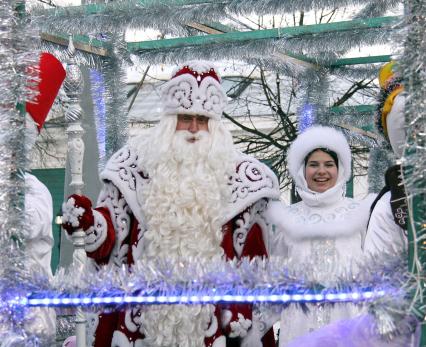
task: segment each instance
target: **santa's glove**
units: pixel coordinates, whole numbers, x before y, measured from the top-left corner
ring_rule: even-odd
[[[386,172],[385,177],[386,185],[390,188],[391,198],[390,202],[393,216],[395,223],[407,231],[407,224],[406,222],[408,213],[406,196],[404,184],[403,185],[401,170],[402,170],[400,165],[396,165],[389,168]]]
[[[87,197],[80,195],[73,194],[69,197],[67,201],[63,203],[62,208],[62,227],[71,235],[75,231],[80,228],[85,231],[89,229],[94,223],[94,218],[92,210],[92,206],[91,202]]]

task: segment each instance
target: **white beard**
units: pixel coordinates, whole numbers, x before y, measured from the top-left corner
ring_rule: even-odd
[[[174,136],[169,153],[159,160],[155,171],[149,173],[151,180],[149,184],[142,193],[144,203],[143,210],[148,229],[144,235],[144,256],[150,259],[156,259],[160,258],[176,260],[180,258],[187,259],[191,257],[198,258],[209,258],[223,254],[220,244],[222,239],[221,227],[223,222],[223,208],[226,204],[228,196],[226,193],[228,188],[225,173],[222,165],[216,168],[210,167],[209,156],[209,135],[206,131],[197,134],[199,140],[194,143],[189,143],[186,139],[194,135],[183,131],[177,131]]]
[[[178,272],[179,259],[188,259],[218,261],[224,253],[221,247],[223,218],[230,192],[227,180],[230,174],[229,169],[234,167],[233,158],[223,158],[223,153],[211,153],[211,135],[207,132],[197,132],[198,141],[190,143],[186,140],[194,135],[184,131],[177,131],[173,136],[169,150],[159,158],[157,153],[150,154],[158,157],[148,158],[148,162],[156,163],[150,167],[149,175],[152,179],[143,192],[143,210],[148,229],[144,235],[144,256],[148,259],[165,259],[170,262],[174,273]],[[205,332],[214,312],[214,305],[157,305],[142,310],[142,321],[141,332],[145,335],[150,346],[173,347],[199,347],[204,345]]]

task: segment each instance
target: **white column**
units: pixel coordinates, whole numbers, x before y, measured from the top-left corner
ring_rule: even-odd
[[[82,138],[84,130],[81,126],[81,120],[83,113],[80,104],[80,96],[83,89],[83,80],[81,71],[74,58],[75,54],[75,49],[71,35],[68,47],[69,58],[66,66],[67,76],[64,83],[64,87],[67,97],[65,117],[67,124],[66,133],[68,137],[67,148],[67,156],[71,173],[71,183],[72,191],[77,194],[81,194],[83,189],[84,183],[82,177],[83,169],[84,147],[84,143]],[[81,228],[72,234],[72,238],[74,247],[73,258],[73,266],[77,268],[81,268],[82,272],[86,261],[85,242],[85,233]],[[86,347],[86,316],[81,307],[76,308],[76,337],[77,347]]]

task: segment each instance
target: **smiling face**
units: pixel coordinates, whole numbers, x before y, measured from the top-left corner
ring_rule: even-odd
[[[336,184],[338,173],[338,169],[336,164],[332,157],[328,154],[319,149],[311,153],[306,163],[305,170],[305,178],[309,189],[315,192],[321,193],[331,188]]]

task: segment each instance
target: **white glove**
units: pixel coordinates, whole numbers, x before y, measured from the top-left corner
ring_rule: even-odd
[[[247,319],[240,313],[238,313],[238,321],[230,322],[231,332],[228,336],[232,338],[235,337],[243,337],[247,335],[248,330],[251,326],[252,323],[251,320]]]

